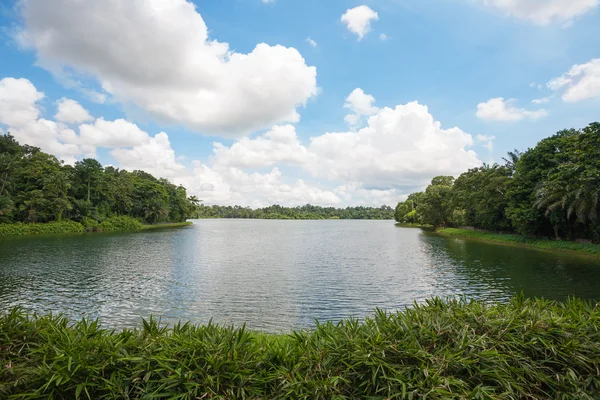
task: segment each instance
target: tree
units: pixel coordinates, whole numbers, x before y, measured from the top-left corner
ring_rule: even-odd
[[[87,195],[86,199],[89,203],[91,200],[91,196],[93,185],[95,185],[99,180],[103,171],[102,165],[98,161],[88,158],[86,158],[81,161],[75,162],[75,169],[76,175],[81,183],[85,186]]]
[[[417,213],[423,223],[433,225],[434,228],[447,225],[451,222],[452,210],[451,206],[452,186],[455,179],[451,176],[440,176],[433,178],[431,183],[426,189],[422,204],[418,206]]]

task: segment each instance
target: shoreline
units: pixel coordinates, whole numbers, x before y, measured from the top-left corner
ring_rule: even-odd
[[[193,225],[193,222],[189,221],[169,223],[149,224],[141,224],[135,220],[134,224],[123,226],[108,225],[107,229],[102,229],[102,224],[92,227],[87,227],[80,223],[73,221],[60,221],[62,222],[38,223],[20,223],[0,224],[0,238],[26,236],[32,236],[66,234],[82,234],[126,232],[138,232],[157,229],[174,228]]]
[[[141,230],[149,230],[167,228],[173,228],[180,227],[189,226],[193,225],[193,222],[189,221],[183,221],[185,222],[164,223],[162,223],[150,225],[147,224],[142,226]]]
[[[378,311],[363,321],[344,319],[340,323],[324,322],[309,330],[299,330],[284,334],[273,334],[213,324],[197,325],[181,322],[170,327],[163,326],[158,319],[143,320],[137,329],[111,330],[92,320],[71,321],[60,315],[34,315],[17,308],[0,312],[0,374],[0,393],[9,397],[37,396],[60,398],[119,398],[126,392],[128,398],[162,397],[201,398],[205,396],[223,398],[420,398],[424,396],[435,398],[546,398],[568,395],[580,398],[595,398],[600,392],[595,380],[600,363],[596,355],[600,352],[596,324],[600,316],[600,309],[580,299],[557,302],[538,299],[525,299],[521,294],[502,304],[466,300],[433,298],[404,310],[390,313]]]
[[[514,234],[501,234],[492,232],[471,230],[456,228],[441,228],[432,233],[442,236],[452,238],[459,238],[479,241],[488,243],[527,248],[557,253],[561,253],[598,258],[600,258],[600,245],[563,241],[530,238]]]

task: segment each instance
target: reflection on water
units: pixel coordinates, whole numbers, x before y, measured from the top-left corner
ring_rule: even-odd
[[[360,317],[370,314],[375,307],[394,310],[432,296],[464,295],[489,300],[504,300],[514,293],[558,299],[573,295],[590,299],[600,299],[600,261],[533,250],[439,237],[413,229],[398,228],[390,221],[271,221],[249,220],[199,220],[190,228],[133,233],[11,238],[0,239],[0,311],[18,305],[41,312],[59,311],[76,318],[83,316],[99,317],[105,326],[138,326],[140,316],[157,315],[168,321],[183,319],[203,324],[211,319],[218,323],[239,325],[245,322],[252,328],[274,331],[311,327],[315,320],[335,320],[350,316]]]

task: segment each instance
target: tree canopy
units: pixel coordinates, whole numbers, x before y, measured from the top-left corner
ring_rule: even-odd
[[[78,161],[73,166],[65,165],[55,157],[29,145],[21,145],[9,134],[0,136],[0,223],[23,222],[45,222],[60,221],[64,219],[82,222],[88,220],[101,221],[107,218],[121,216],[133,217],[145,223],[176,222],[185,221],[192,210],[193,204],[188,198],[184,187],[175,185],[164,179],[158,179],[143,171],[130,172],[109,166],[104,168],[97,160],[88,158]]]
[[[471,169],[454,180],[450,176],[435,177],[424,192],[411,194],[407,200],[398,204],[395,211],[395,218],[398,222],[429,224],[435,226],[469,226],[478,229],[515,232],[523,235],[550,237],[572,240],[583,239],[600,242],[599,206],[600,186],[600,123],[593,123],[581,130],[571,129],[561,131],[541,141],[534,147],[522,153],[517,150],[508,153],[504,165],[494,164]]]
[[[344,208],[324,207],[307,204],[307,205],[296,207],[285,207],[278,205],[255,209],[247,207],[235,206],[220,206],[216,205],[210,206],[200,205],[195,208],[193,215],[196,218],[239,218],[262,219],[373,219],[378,220],[394,218],[394,211],[391,207],[383,205],[380,207],[350,207]]]

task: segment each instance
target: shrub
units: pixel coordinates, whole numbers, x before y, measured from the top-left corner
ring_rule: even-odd
[[[134,231],[142,229],[142,225],[140,221],[134,218],[126,216],[120,216],[116,217],[111,217],[106,219],[99,224],[99,229],[102,231]]]
[[[20,223],[0,224],[0,236],[15,235],[42,234],[73,233],[85,232],[85,227],[80,223],[68,220],[64,221],[45,223]]]
[[[392,315],[379,311],[361,323],[356,320],[319,324],[314,331],[300,331],[285,335],[269,335],[240,328],[178,324],[169,330],[151,317],[140,329],[117,331],[101,328],[97,321],[83,320],[74,324],[61,316],[29,316],[17,309],[0,316],[0,398],[74,398],[112,399],[116,398],[325,399],[393,398],[398,399],[569,399],[589,400],[600,398],[600,332],[600,307],[575,299],[563,303],[516,297],[507,304],[492,305],[477,301],[433,299]]]

